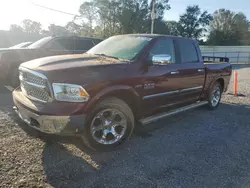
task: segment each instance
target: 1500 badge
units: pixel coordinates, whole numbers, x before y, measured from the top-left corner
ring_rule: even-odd
[[[151,89],[155,88],[155,84],[153,83],[148,83],[146,84],[140,85],[136,85],[135,88],[142,88],[143,86],[143,89]]]
[[[151,89],[155,88],[155,84],[153,83],[146,83],[148,84],[144,84],[144,89]]]

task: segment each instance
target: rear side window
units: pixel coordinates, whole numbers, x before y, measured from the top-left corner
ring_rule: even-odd
[[[80,39],[76,38],[75,41],[75,50],[78,51],[86,51],[93,47],[94,45],[93,41],[91,40],[93,39]]]
[[[69,38],[59,38],[61,39],[56,39],[51,42],[50,46],[51,50],[73,50],[74,48],[74,40]]]
[[[185,40],[180,40],[179,43],[179,47],[180,51],[181,59],[183,63],[195,63],[199,62],[198,54],[195,46],[191,41]]]

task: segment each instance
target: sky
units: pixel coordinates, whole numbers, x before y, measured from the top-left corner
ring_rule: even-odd
[[[78,14],[79,7],[85,0],[1,0],[0,9],[0,30],[8,30],[11,24],[20,24],[22,20],[27,19],[38,21],[42,24],[44,29],[47,29],[48,25],[53,24],[60,25],[64,26],[68,22],[72,20],[73,16],[47,10],[40,7],[35,6],[33,3],[48,7],[70,13],[74,14]],[[171,9],[165,13],[164,18],[166,20],[178,20],[179,15],[183,13],[188,5],[199,5],[202,10],[206,10],[210,13],[212,13],[219,8],[223,8],[238,12],[240,11],[244,13],[250,21],[250,0],[207,0],[169,0],[170,5]]]

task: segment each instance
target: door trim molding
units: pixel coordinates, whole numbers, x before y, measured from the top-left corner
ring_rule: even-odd
[[[201,89],[204,87],[202,86],[197,86],[199,87],[187,88],[179,90],[177,90],[166,92],[160,93],[149,95],[143,97],[143,100],[152,98],[157,97],[168,95],[172,95],[173,94],[187,92]]]

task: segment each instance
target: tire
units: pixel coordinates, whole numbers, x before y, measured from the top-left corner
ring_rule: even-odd
[[[219,105],[221,100],[222,92],[222,87],[220,83],[219,82],[215,82],[212,86],[209,91],[208,98],[208,107],[212,110],[216,109]]]
[[[105,99],[97,104],[87,118],[87,120],[84,129],[83,136],[80,137],[86,145],[93,150],[100,151],[107,151],[112,150],[118,147],[121,143],[130,138],[130,137],[134,130],[134,116],[132,111],[130,107],[122,100],[114,97],[110,97]],[[117,137],[114,136],[116,133]]]

